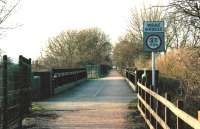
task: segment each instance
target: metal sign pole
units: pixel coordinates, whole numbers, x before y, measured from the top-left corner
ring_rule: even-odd
[[[155,66],[156,64],[155,59],[156,61],[155,56],[155,52],[152,52],[152,86],[155,87],[155,68],[156,70]]]

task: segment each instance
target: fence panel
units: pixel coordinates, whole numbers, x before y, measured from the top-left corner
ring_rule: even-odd
[[[8,60],[7,56],[3,56],[3,63],[1,67],[0,68],[0,77],[2,81],[1,82],[0,88],[3,89],[3,94],[1,91],[1,97],[3,101],[1,103],[1,124],[3,129],[11,129],[22,128],[22,120],[24,116],[28,113],[29,113],[29,108],[31,105],[30,84],[31,86],[31,62],[30,58],[29,60],[25,58],[22,56],[19,57],[19,64],[14,64],[8,61]]]

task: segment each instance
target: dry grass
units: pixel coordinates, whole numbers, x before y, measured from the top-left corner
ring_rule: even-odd
[[[200,49],[175,49],[177,50],[172,50],[164,55],[157,58],[157,65],[160,72],[161,73],[166,75],[167,76],[172,77],[180,81],[180,85],[183,90],[183,96],[188,106],[189,110],[191,110],[195,112],[200,109],[200,104],[199,100],[200,92]]]

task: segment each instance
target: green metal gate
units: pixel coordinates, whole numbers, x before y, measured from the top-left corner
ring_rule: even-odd
[[[86,65],[87,74],[88,78],[98,78],[103,77],[107,75],[111,69],[111,66],[110,65],[106,65],[100,64],[98,65]]]
[[[87,75],[88,78],[93,78],[93,79],[101,77],[100,76],[100,66],[98,65],[86,65]]]

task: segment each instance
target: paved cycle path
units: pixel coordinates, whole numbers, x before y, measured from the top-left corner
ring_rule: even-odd
[[[46,113],[50,115],[54,114],[52,118],[44,117],[39,117],[35,121],[35,128],[54,129],[133,129],[133,123],[127,122],[128,116],[131,112],[128,108],[128,105],[131,100],[136,99],[136,96],[127,84],[124,79],[120,74],[115,71],[111,71],[107,77],[98,79],[90,80],[72,89],[45,101],[37,103],[43,105],[47,109]]]

